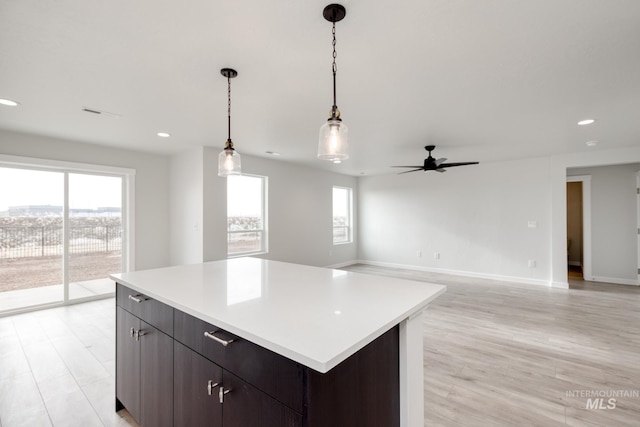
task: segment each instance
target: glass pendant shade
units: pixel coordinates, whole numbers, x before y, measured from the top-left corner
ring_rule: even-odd
[[[226,177],[230,175],[241,175],[241,160],[240,156],[237,151],[232,148],[226,148],[218,155],[218,176],[222,177]]]
[[[348,153],[348,127],[341,120],[332,118],[320,127],[318,151],[317,157],[320,159],[331,161],[335,163],[339,163],[349,158]]]

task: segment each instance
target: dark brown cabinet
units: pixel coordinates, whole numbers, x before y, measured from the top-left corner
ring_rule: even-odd
[[[140,368],[141,361],[140,356],[140,345],[134,341],[134,332],[140,329],[140,319],[119,307],[117,307],[116,322],[116,390],[117,402],[126,408],[136,420],[140,420],[140,379],[141,375]]]
[[[190,349],[176,341],[174,345],[174,427],[203,426],[220,427],[222,423],[222,406],[219,402],[219,387],[222,382],[222,368]]]
[[[119,306],[116,310],[116,409],[126,408],[137,421],[146,426],[168,427],[173,425],[173,339],[153,326]],[[134,296],[141,301],[134,304],[143,304],[148,301],[141,296]],[[174,318],[170,315],[171,325]]]
[[[174,426],[179,427],[195,426],[232,427],[260,426],[265,427],[302,427],[302,416],[263,392],[187,347],[176,341],[174,345]]]
[[[157,329],[141,321],[140,337],[141,373],[141,424],[146,426],[169,427],[173,425],[173,394],[172,390],[173,384],[173,339]]]
[[[294,411],[277,401],[272,397],[254,387],[227,371],[223,372],[223,382],[225,390],[230,392],[224,396],[223,427],[244,427],[249,426],[272,427],[302,427],[302,415]]]
[[[322,374],[204,321],[117,284],[116,409],[125,407],[143,427],[202,427],[398,427],[400,423],[399,404],[399,327],[394,327],[328,372]]]

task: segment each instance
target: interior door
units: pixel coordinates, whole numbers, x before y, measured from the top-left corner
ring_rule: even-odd
[[[636,211],[637,219],[637,253],[638,259],[637,263],[638,285],[640,285],[640,172],[636,173],[637,186],[636,184],[637,190],[637,207]]]

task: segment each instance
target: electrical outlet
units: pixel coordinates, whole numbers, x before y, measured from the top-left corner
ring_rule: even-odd
[[[434,258],[435,260],[439,260],[440,258],[440,253],[438,252],[434,252]]]
[[[418,257],[422,257],[422,252],[423,251],[419,250],[416,252],[416,256]]]
[[[534,260],[528,260],[528,267],[531,268],[535,268],[536,266],[536,261]]]

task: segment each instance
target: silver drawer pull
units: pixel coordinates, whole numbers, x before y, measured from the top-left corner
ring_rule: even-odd
[[[218,382],[214,383],[213,380],[208,380],[207,391],[208,391],[208,395],[211,396],[213,392],[213,388],[217,387],[219,384]]]
[[[213,335],[216,331],[210,332],[204,331],[204,336],[213,340],[226,347],[227,346],[231,343],[234,342],[234,339],[227,340],[223,340]]]
[[[219,390],[219,400],[222,405],[224,402],[224,395],[228,394],[231,390],[229,389],[225,390],[224,387],[221,386]]]
[[[142,299],[138,297],[140,297],[140,295],[134,296],[130,294],[128,297],[131,300],[137,303],[141,303],[142,301]]]
[[[132,326],[130,329],[130,337],[134,337],[136,333],[135,329]]]

